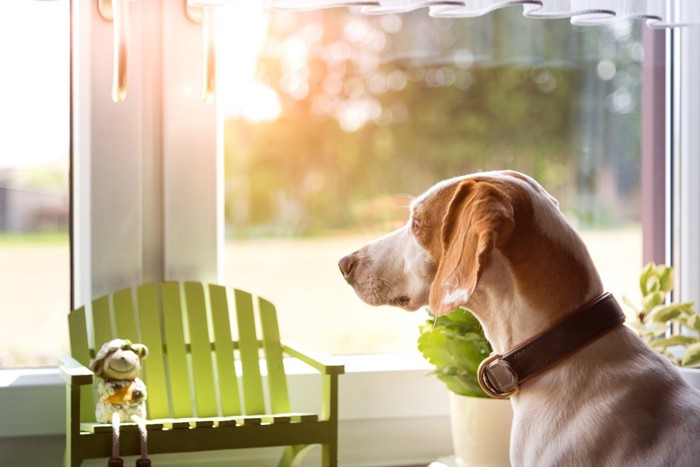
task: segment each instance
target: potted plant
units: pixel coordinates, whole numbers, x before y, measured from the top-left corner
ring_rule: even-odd
[[[420,329],[418,348],[426,359],[435,367],[434,375],[445,383],[450,393],[451,419],[452,435],[456,458],[459,465],[502,466],[509,466],[509,447],[512,418],[511,401],[490,399],[481,389],[477,380],[477,370],[479,365],[491,352],[491,348],[477,319],[466,309],[458,309],[448,314],[438,317],[432,315]]]
[[[623,300],[634,311],[635,317],[628,325],[652,347],[668,358],[678,367],[685,378],[696,387],[700,389],[700,316],[695,309],[695,302],[667,302],[667,297],[673,288],[673,270],[671,266],[660,265],[650,262],[642,270],[639,282],[642,302],[638,303],[625,296]]]

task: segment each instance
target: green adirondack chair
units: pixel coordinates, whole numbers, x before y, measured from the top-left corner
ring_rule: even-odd
[[[61,359],[61,375],[67,385],[67,417],[65,465],[78,466],[86,458],[110,457],[112,440],[111,425],[95,423],[95,399],[92,373],[87,367],[103,343],[118,337],[148,345],[149,353],[142,369],[142,379],[147,383],[148,447],[150,454],[274,446],[286,446],[279,465],[296,465],[309,446],[321,444],[323,465],[337,465],[338,421],[338,376],[344,372],[344,366],[323,355],[313,356],[280,340],[275,308],[270,302],[240,290],[193,282],[165,282],[125,289],[93,300],[91,304],[73,311],[69,316],[71,356]],[[319,371],[323,382],[319,414],[291,412],[282,354],[300,359]],[[122,426],[121,455],[139,454],[139,434],[134,424],[126,424]],[[239,338],[233,341],[230,323],[235,318]],[[266,371],[261,372],[261,354],[265,355]],[[267,405],[263,387],[263,378],[267,378]],[[256,314],[260,330],[260,334],[256,333]]]

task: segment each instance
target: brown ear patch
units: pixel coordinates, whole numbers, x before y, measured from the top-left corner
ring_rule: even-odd
[[[456,190],[443,220],[441,241],[442,245],[442,253],[435,278],[430,291],[430,306],[433,312],[440,315],[466,304],[476,288],[482,271],[489,264],[494,247],[503,248],[508,242],[515,225],[515,219],[512,194],[504,183],[488,179],[473,178],[461,181]]]

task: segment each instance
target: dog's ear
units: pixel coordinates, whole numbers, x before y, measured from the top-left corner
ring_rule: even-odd
[[[435,278],[431,287],[429,301],[432,312],[441,315],[467,304],[477,285],[483,269],[488,265],[495,247],[502,247],[509,239],[515,224],[513,203],[503,188],[488,181],[469,179],[461,182],[457,188],[443,220],[441,235],[442,252]]]

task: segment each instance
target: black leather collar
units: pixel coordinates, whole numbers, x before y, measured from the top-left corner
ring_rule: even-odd
[[[521,384],[558,363],[573,353],[601,337],[624,322],[625,317],[618,303],[610,293],[603,293],[595,299],[569,314],[560,322],[548,330],[520,344],[503,355],[493,354],[482,362],[478,370],[478,382],[486,394],[493,398],[507,398],[517,393]]]

